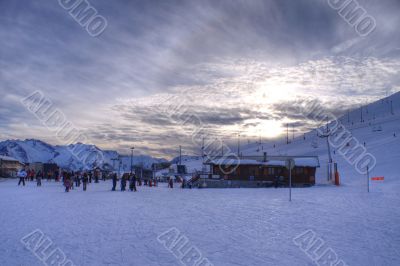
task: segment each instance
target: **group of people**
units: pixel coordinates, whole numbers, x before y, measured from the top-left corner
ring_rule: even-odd
[[[36,174],[34,169],[28,169],[27,172],[24,168],[20,170],[19,170],[17,174],[17,176],[19,179],[18,186],[22,184],[24,187],[25,185],[25,181],[34,181],[35,177],[37,186],[42,186],[42,180],[44,177],[44,176],[43,172],[39,170]]]
[[[101,178],[104,182],[108,178],[112,178],[112,191],[116,191],[118,183],[120,184],[120,190],[125,191],[128,189],[135,192],[137,191],[137,186],[144,186],[155,187],[158,185],[156,179],[142,179],[137,177],[135,173],[125,173],[119,178],[117,173],[112,173],[108,175],[103,174],[99,171],[94,170],[92,171],[63,171],[54,179],[57,181],[61,180],[65,188],[65,192],[69,192],[75,188],[82,186],[83,191],[86,191],[89,183],[98,183]],[[19,179],[18,186],[22,184],[24,187],[26,181],[32,181],[36,178],[37,187],[42,185],[42,180],[45,176],[43,172],[39,170],[36,172],[32,169],[27,169],[23,168],[18,171],[17,175]],[[174,184],[173,178],[169,178],[168,183],[168,188],[173,188]],[[185,180],[182,184],[182,188],[185,188]]]
[[[136,192],[137,190],[137,186],[142,186],[143,183],[146,186],[153,187],[157,186],[157,181],[155,180],[144,180],[144,182],[139,178],[137,178],[135,173],[124,173],[121,178],[120,183],[120,190],[122,191],[126,191],[127,184],[129,181],[129,190],[132,191]],[[118,175],[114,172],[112,175],[112,183],[113,181],[112,191],[116,191],[116,189],[119,179],[118,180]]]
[[[81,183],[82,185],[83,191],[87,191],[87,184],[92,182],[93,177],[93,173],[91,172],[72,172],[66,171],[62,172],[62,180],[65,187],[65,192],[68,192],[76,187],[80,187]]]

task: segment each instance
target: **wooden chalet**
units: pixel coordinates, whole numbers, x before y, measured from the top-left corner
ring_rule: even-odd
[[[286,163],[288,159],[294,159],[295,165],[292,171],[292,184],[295,186],[311,186],[315,184],[315,180],[316,168],[320,166],[318,157],[314,156],[265,156],[252,156],[232,157],[221,157],[210,159],[205,161],[205,164],[210,166],[210,171],[209,178],[214,179],[237,181],[261,182],[264,184],[274,184],[278,181],[281,186],[288,186],[289,182],[289,171],[286,167]]]

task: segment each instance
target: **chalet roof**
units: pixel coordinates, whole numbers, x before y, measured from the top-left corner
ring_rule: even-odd
[[[265,162],[263,157],[258,156],[249,156],[240,158],[238,157],[224,157],[220,156],[220,157],[205,161],[205,164],[220,165],[254,165],[277,166],[285,166],[287,160],[292,158],[295,162],[295,166],[308,167],[320,167],[318,156],[267,156]]]
[[[18,162],[20,161],[16,159],[16,158],[8,156],[2,155],[0,155],[0,159],[4,161],[11,161]]]

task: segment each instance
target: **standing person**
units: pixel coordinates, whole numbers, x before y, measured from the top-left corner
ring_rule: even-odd
[[[28,168],[26,171],[27,175],[25,179],[25,181],[30,181],[31,173],[31,169]]]
[[[18,187],[21,183],[21,181],[24,187],[25,185],[25,179],[27,176],[27,174],[24,168],[23,168],[19,170],[17,174],[17,175],[19,178]]]
[[[35,170],[33,169],[31,169],[30,176],[31,181],[34,181],[35,175]]]
[[[41,186],[42,185],[42,181],[41,183],[43,176],[43,174],[41,170],[40,169],[36,175],[37,186]]]
[[[169,188],[173,189],[173,179],[174,178],[170,177],[169,182]]]
[[[99,171],[97,170],[95,170],[94,175],[95,179],[95,183],[99,183]]]
[[[186,180],[184,176],[182,179],[182,188],[183,190],[186,186]]]
[[[279,184],[279,177],[277,176],[275,176],[274,181],[274,187],[277,188],[278,188]]]
[[[87,187],[88,178],[88,174],[86,172],[83,174],[82,181],[83,187],[83,191],[86,191]]]
[[[79,187],[79,174],[77,173],[75,173],[74,178],[76,188],[77,187]]]
[[[122,176],[121,181],[121,191],[125,191],[126,185],[126,175],[125,172]]]
[[[136,191],[134,192],[138,191],[136,189],[136,176],[133,172],[130,177],[130,186],[129,184],[130,191]]]
[[[93,173],[91,172],[89,172],[89,183],[92,183],[92,179]]]
[[[112,176],[112,180],[113,184],[112,191],[115,191],[116,189],[117,184],[118,180],[117,172],[116,174],[115,172]]]
[[[73,190],[74,188],[74,173],[72,172],[68,172],[68,174],[70,181],[70,190]]]
[[[64,179],[65,192],[69,192],[69,191],[71,187],[71,177],[69,173],[65,172],[63,173]]]

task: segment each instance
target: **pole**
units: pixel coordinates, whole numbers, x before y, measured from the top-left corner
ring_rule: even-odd
[[[133,172],[133,153],[134,147],[131,147],[131,162],[130,169],[131,167],[130,172],[131,175]]]
[[[370,192],[370,188],[369,175],[369,166],[367,166],[367,186],[368,194]]]
[[[294,138],[295,132],[294,125],[292,125],[292,140],[294,143]]]
[[[180,145],[180,166],[182,163],[182,148]]]
[[[122,163],[120,159],[121,158],[118,158],[119,164],[118,173],[118,177],[120,177],[121,173],[120,175],[121,169],[120,171],[121,167],[121,163]]]
[[[202,158],[204,158],[204,136],[202,139]]]
[[[361,108],[361,122],[363,122],[363,114],[362,105]]]
[[[287,144],[289,144],[289,125],[287,122]]]
[[[238,134],[238,145],[237,149],[238,157],[240,157],[240,134]]]
[[[391,99],[390,104],[391,102],[391,114],[394,115],[393,107],[393,103]]]
[[[289,160],[289,201],[291,202],[292,197],[291,193],[292,195],[291,191],[292,187],[292,171],[291,160]]]

